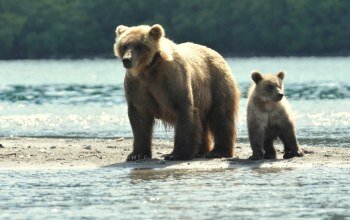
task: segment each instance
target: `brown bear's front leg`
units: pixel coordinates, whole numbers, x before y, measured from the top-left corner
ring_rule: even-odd
[[[146,159],[152,157],[151,150],[151,144],[152,134],[154,122],[154,117],[147,113],[140,113],[132,104],[128,104],[128,114],[132,129],[134,137],[133,146],[133,152],[127,157],[127,161],[132,161],[140,159]]]
[[[201,143],[202,133],[202,127],[198,112],[196,109],[190,108],[182,108],[177,110],[175,128],[175,138],[174,149],[172,153],[165,156],[165,159],[172,160],[188,160],[192,159],[198,151]]]

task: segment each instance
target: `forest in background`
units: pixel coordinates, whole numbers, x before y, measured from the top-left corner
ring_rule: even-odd
[[[165,29],[167,36],[176,42],[190,41],[208,46],[227,56],[299,56],[350,55],[350,0],[176,0],[27,0],[0,0],[0,59],[72,58],[113,57],[112,47],[115,39],[115,29],[117,25],[161,24]]]

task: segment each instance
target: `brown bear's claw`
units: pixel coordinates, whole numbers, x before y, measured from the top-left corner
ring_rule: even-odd
[[[148,153],[141,153],[131,152],[133,153],[129,154],[126,161],[134,161],[144,159],[150,159],[151,157],[152,156]]]
[[[165,160],[188,160],[192,159],[192,158],[185,156],[175,155],[177,154],[172,153],[171,154],[167,154],[163,156]]]

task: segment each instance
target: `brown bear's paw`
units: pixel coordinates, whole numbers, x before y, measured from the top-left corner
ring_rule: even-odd
[[[167,154],[163,156],[165,160],[189,160],[193,159],[193,157],[182,155],[177,154],[173,153],[169,154]]]
[[[134,161],[144,159],[151,159],[151,153],[147,152],[146,153],[144,152],[131,152],[133,153],[129,154],[126,160],[127,161]]]
[[[194,158],[205,158],[207,153],[198,153],[196,154],[195,154]]]
[[[227,151],[221,150],[214,150],[216,149],[213,150],[210,152],[206,154],[205,153],[205,158],[210,158],[208,159],[215,158],[232,158],[232,153]]]
[[[290,151],[285,153],[283,156],[284,159],[289,159],[295,157],[302,157],[304,154],[302,150],[297,151],[299,152],[294,152]]]

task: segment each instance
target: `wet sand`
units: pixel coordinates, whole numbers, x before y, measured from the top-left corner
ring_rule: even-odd
[[[0,170],[46,169],[87,169],[103,167],[130,168],[135,168],[146,169],[151,168],[174,169],[218,169],[248,167],[296,168],[303,167],[350,167],[350,147],[343,148],[329,147],[301,146],[305,151],[306,155],[300,158],[294,158],[286,160],[282,159],[282,146],[277,144],[278,154],[278,159],[274,160],[252,161],[247,159],[251,154],[251,149],[247,143],[237,143],[235,159],[197,159],[190,161],[167,161],[163,160],[162,155],[170,153],[173,147],[173,143],[168,141],[158,140],[153,140],[153,159],[149,160],[142,160],[135,162],[125,162],[126,157],[132,151],[132,140],[120,138],[116,139],[45,138],[0,138]]]

